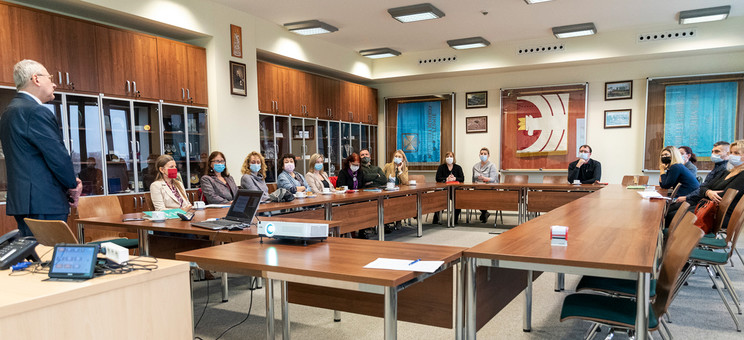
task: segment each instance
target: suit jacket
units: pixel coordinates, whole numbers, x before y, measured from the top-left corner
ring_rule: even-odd
[[[188,208],[191,206],[182,183],[176,179],[173,182],[181,196],[183,203],[179,205],[179,201],[165,181],[161,179],[152,183],[150,187],[151,199],[155,210],[160,211],[168,209],[181,209]]]
[[[328,181],[329,188],[333,189],[332,185],[330,181],[326,172],[323,172],[321,176],[319,170],[314,172],[308,172],[305,176],[306,181],[312,192],[318,193],[322,192],[324,187],[323,180]]]
[[[56,117],[48,108],[39,104],[27,94],[18,93],[11,101],[0,120],[0,140],[6,159],[6,164],[8,185],[6,215],[51,214],[69,214],[68,189],[76,188],[76,179],[70,156],[64,145],[62,135]]]
[[[205,175],[201,177],[200,183],[203,194],[207,204],[224,204],[233,200],[237,193],[238,189],[232,177],[224,177],[226,184],[222,183],[216,176]]]

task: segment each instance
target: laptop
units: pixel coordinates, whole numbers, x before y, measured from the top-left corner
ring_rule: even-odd
[[[231,205],[227,214],[225,217],[215,221],[210,221],[192,222],[191,225],[197,227],[213,230],[232,229],[230,230],[248,228],[252,222],[258,208],[263,192],[258,190],[239,189],[237,194]]]

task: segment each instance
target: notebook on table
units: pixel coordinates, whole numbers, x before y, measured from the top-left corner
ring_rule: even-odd
[[[230,207],[226,216],[218,220],[210,221],[192,222],[191,225],[197,227],[213,230],[230,229],[241,229],[249,227],[255,215],[260,202],[263,191],[255,190],[239,189],[237,194]]]

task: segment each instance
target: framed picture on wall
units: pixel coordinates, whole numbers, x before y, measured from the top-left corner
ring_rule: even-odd
[[[241,63],[230,61],[230,80],[231,94],[238,95],[247,96],[246,79],[246,65]]]
[[[470,92],[466,93],[466,109],[477,108],[487,108],[487,91],[481,91],[479,92]]]
[[[486,133],[488,130],[487,120],[487,116],[477,116],[475,117],[466,117],[466,133]]]
[[[618,128],[631,127],[631,109],[625,109],[621,110],[604,110],[604,128]]]
[[[231,23],[230,27],[231,43],[231,56],[238,58],[242,58],[242,30],[240,26],[232,25]]]
[[[605,100],[613,100],[628,99],[632,99],[632,88],[633,80],[626,80],[628,81],[608,82],[605,83]]]

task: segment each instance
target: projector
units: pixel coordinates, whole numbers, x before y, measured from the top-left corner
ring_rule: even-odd
[[[259,236],[263,236],[278,239],[311,240],[323,240],[327,238],[329,233],[329,229],[328,224],[318,223],[289,222],[279,221],[259,221],[257,231]]]

